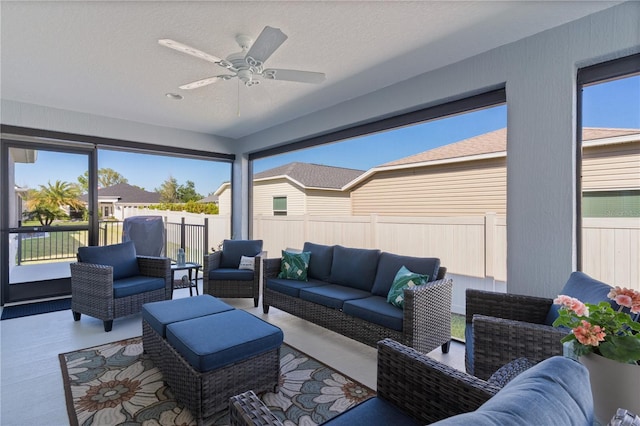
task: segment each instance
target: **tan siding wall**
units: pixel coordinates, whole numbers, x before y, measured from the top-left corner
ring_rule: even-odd
[[[583,175],[582,182],[583,190],[636,189],[640,189],[640,141],[638,142],[597,147],[589,147],[584,150],[583,159]]]
[[[255,182],[253,187],[254,215],[258,215],[273,216],[273,196],[287,196],[287,215],[301,215],[306,213],[305,193],[285,178],[265,181]]]
[[[218,204],[219,210],[219,215],[224,216],[222,215],[231,216],[231,187],[229,184],[223,191],[223,192],[219,194]]]
[[[495,212],[499,214],[506,214],[506,158],[494,159],[376,173],[372,178],[353,190],[351,196],[354,216],[375,213],[382,215],[429,216],[483,215],[487,212]]]
[[[307,213],[311,215],[333,215],[340,216],[351,215],[351,200],[348,192],[336,191],[312,190],[307,190]]]

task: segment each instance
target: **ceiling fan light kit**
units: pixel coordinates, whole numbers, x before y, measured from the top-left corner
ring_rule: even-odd
[[[213,63],[231,72],[233,74],[223,74],[205,78],[197,81],[179,86],[182,90],[190,90],[206,86],[222,80],[224,81],[236,78],[248,87],[259,84],[260,80],[253,78],[258,76],[268,80],[276,80],[318,84],[324,81],[326,77],[324,73],[284,69],[264,69],[264,63],[284,42],[288,37],[279,29],[266,26],[254,43],[252,38],[243,34],[236,35],[236,41],[241,48],[241,52],[232,53],[223,59],[170,39],[158,39],[159,44],[178,51]]]

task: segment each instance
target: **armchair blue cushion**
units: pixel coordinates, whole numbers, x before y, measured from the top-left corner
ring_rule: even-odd
[[[117,280],[134,276],[139,275],[139,269],[136,254],[135,246],[133,241],[128,241],[124,243],[105,246],[96,246],[78,247],[78,253],[79,261],[87,263],[110,266],[113,267],[113,280]]]
[[[238,269],[240,262],[242,256],[253,257],[257,256],[262,252],[263,240],[224,240],[223,243],[222,256],[220,262],[220,268],[231,268]]]
[[[615,302],[607,297],[608,293],[612,288],[611,286],[595,279],[580,271],[576,271],[571,274],[565,285],[559,294],[566,295],[578,299],[584,303],[598,304],[602,301],[607,301],[617,310],[619,306]],[[544,324],[551,325],[558,317],[559,305],[552,304]]]

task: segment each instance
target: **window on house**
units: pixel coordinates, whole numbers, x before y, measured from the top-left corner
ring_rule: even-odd
[[[577,181],[579,198],[578,203],[578,269],[595,278],[610,284],[639,289],[640,275],[637,266],[637,255],[640,244],[640,126],[640,104],[637,97],[640,92],[640,55],[636,55],[578,70],[578,93],[580,125],[578,132],[580,141],[577,161],[579,175]]]
[[[273,199],[273,215],[276,216],[286,216],[287,214],[287,197],[285,196],[274,196]]]

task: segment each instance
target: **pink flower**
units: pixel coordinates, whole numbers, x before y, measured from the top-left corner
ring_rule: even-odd
[[[577,327],[573,329],[573,333],[580,344],[591,346],[598,346],[600,342],[605,340],[606,334],[600,326],[596,325],[591,325],[588,321],[582,320],[582,325]]]
[[[585,304],[578,300],[569,296],[563,295],[559,295],[554,301],[554,303],[565,307],[580,316],[589,316],[589,311]]]
[[[630,308],[632,313],[640,313],[640,292],[632,289],[624,288],[617,286],[611,290],[608,295],[609,299],[615,300],[618,305],[625,307]]]

